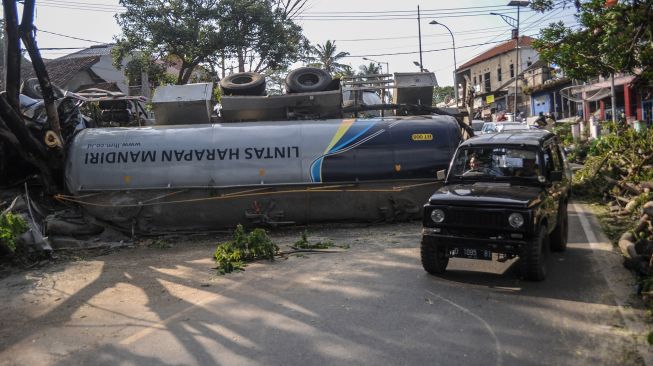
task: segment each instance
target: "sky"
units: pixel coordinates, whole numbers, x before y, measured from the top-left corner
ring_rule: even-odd
[[[461,65],[475,56],[509,39],[511,27],[500,16],[489,14],[495,12],[517,18],[516,8],[507,6],[508,0],[460,0],[454,1],[432,0],[402,0],[309,0],[309,5],[296,21],[303,27],[305,36],[314,44],[322,44],[328,40],[336,41],[338,51],[350,52],[350,56],[341,61],[357,70],[360,65],[368,63],[362,56],[381,63],[384,73],[389,66],[390,72],[419,72],[419,67],[414,65],[415,61],[419,62],[419,47],[417,7],[420,6],[422,53],[423,67],[435,73],[440,86],[451,85],[454,68],[454,59],[452,49],[452,36],[443,26],[428,24],[434,19],[451,29],[456,46],[457,65]],[[99,43],[110,43],[121,31],[113,16],[122,8],[116,0],[37,0],[35,24],[38,29],[37,42],[45,58],[58,58],[77,49],[44,50],[48,48],[86,47]],[[570,26],[576,25],[573,8],[562,8],[543,14],[534,12],[527,8],[522,8],[520,16],[520,34],[534,36],[551,22],[563,21]]]

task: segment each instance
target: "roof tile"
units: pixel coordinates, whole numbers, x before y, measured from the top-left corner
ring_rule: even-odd
[[[457,68],[458,71],[468,68],[483,61],[490,59],[501,54],[509,52],[515,49],[515,43],[514,39],[513,39],[499,45],[473,58]],[[531,46],[533,39],[527,36],[521,36],[519,43],[520,47]]]

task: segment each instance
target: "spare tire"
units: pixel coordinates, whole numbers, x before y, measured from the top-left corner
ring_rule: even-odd
[[[227,76],[220,81],[220,86],[223,92],[223,95],[264,95],[266,87],[265,77],[259,73],[251,72],[243,72],[239,73],[233,74]]]
[[[285,80],[286,89],[288,93],[299,93],[324,91],[328,87],[332,80],[332,78],[330,74],[324,70],[316,68],[307,67],[303,67],[292,71],[288,74]]]

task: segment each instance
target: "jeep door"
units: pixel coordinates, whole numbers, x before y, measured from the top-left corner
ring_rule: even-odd
[[[560,203],[566,198],[567,190],[567,180],[564,171],[564,167],[562,157],[556,144],[550,139],[551,143],[545,145],[543,152],[544,170],[546,181],[546,196],[543,205],[547,219],[548,225],[547,229],[549,233],[556,227],[559,215]]]

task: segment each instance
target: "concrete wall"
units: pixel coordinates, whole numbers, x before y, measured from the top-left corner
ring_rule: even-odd
[[[100,57],[100,61],[91,67],[92,71],[100,77],[108,82],[115,82],[118,87],[123,93],[128,94],[128,88],[125,76],[122,70],[119,70],[114,67],[112,63],[112,59],[111,55],[104,55]],[[125,61],[123,65],[126,63]]]
[[[60,86],[65,90],[75,91],[80,87],[84,85],[94,84],[96,82],[91,76],[88,71],[81,71],[74,76],[66,85]]]
[[[516,63],[516,51],[513,50],[477,64],[470,67],[472,83],[474,82],[474,77],[476,77],[476,85],[481,85],[480,93],[485,93],[486,91],[484,87],[485,83],[484,77],[486,73],[490,72],[490,90],[494,91],[511,79],[510,72],[510,65]],[[522,48],[520,51],[520,65],[519,72],[523,72],[529,65],[529,63],[535,63],[539,58],[538,52],[531,48]],[[501,81],[499,81],[498,72],[499,65],[501,69]],[[517,68],[514,72],[517,73]]]

